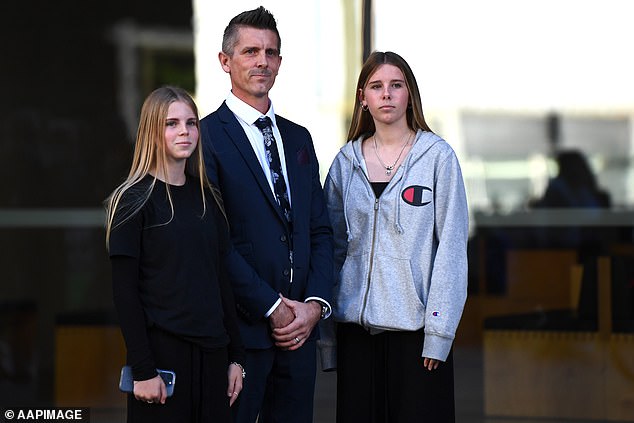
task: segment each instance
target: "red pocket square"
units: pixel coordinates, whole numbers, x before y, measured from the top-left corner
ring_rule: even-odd
[[[298,151],[296,156],[297,158],[297,163],[300,165],[305,165],[309,164],[309,156],[307,148],[304,146],[303,148]]]

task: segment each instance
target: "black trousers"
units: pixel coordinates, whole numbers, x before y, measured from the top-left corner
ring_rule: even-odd
[[[425,335],[422,329],[416,332],[388,331],[372,336],[358,324],[337,324],[337,423],[451,423],[455,422],[453,360],[451,352],[446,362],[440,364],[436,370],[429,371],[423,367],[422,349]]]
[[[316,374],[316,341],[308,339],[302,347],[294,351],[284,351],[274,347],[262,350],[247,349],[245,368],[247,375],[242,393],[233,407],[234,423],[272,423],[313,423],[313,412],[314,390]]]
[[[203,350],[199,346],[156,328],[150,328],[148,334],[151,349],[158,369],[173,370],[176,374],[173,397],[168,397],[165,404],[150,404],[136,400],[132,394],[128,394],[127,423],[180,423],[231,423],[231,415],[227,393],[228,381],[228,357],[226,348],[211,350]]]

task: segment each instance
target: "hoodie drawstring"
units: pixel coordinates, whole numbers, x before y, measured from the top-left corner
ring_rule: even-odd
[[[352,239],[348,217],[347,212],[348,197],[351,190],[350,189],[354,173],[354,166],[355,168],[354,158],[351,158],[350,163],[350,170],[347,183],[344,192],[345,192],[345,196],[343,200],[343,211],[344,219],[346,227],[347,240],[348,244]]]

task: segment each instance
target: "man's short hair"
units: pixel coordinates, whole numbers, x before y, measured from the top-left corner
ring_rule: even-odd
[[[229,23],[224,32],[222,44],[222,51],[229,56],[233,56],[233,50],[238,41],[238,30],[242,27],[248,27],[273,31],[276,35],[278,40],[278,52],[281,48],[281,40],[273,14],[262,6],[256,9],[243,12],[234,17]]]

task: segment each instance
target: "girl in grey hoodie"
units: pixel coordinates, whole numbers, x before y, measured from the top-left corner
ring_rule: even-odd
[[[338,369],[337,422],[364,422],[454,422],[452,342],[467,298],[467,261],[468,211],[460,167],[454,152],[446,142],[431,131],[425,122],[416,80],[408,64],[397,54],[390,52],[374,52],[363,66],[357,86],[357,99],[347,142],[334,160],[325,183],[325,189],[335,240],[335,265],[337,273],[333,309],[336,325],[323,328],[320,343],[323,369]]]

